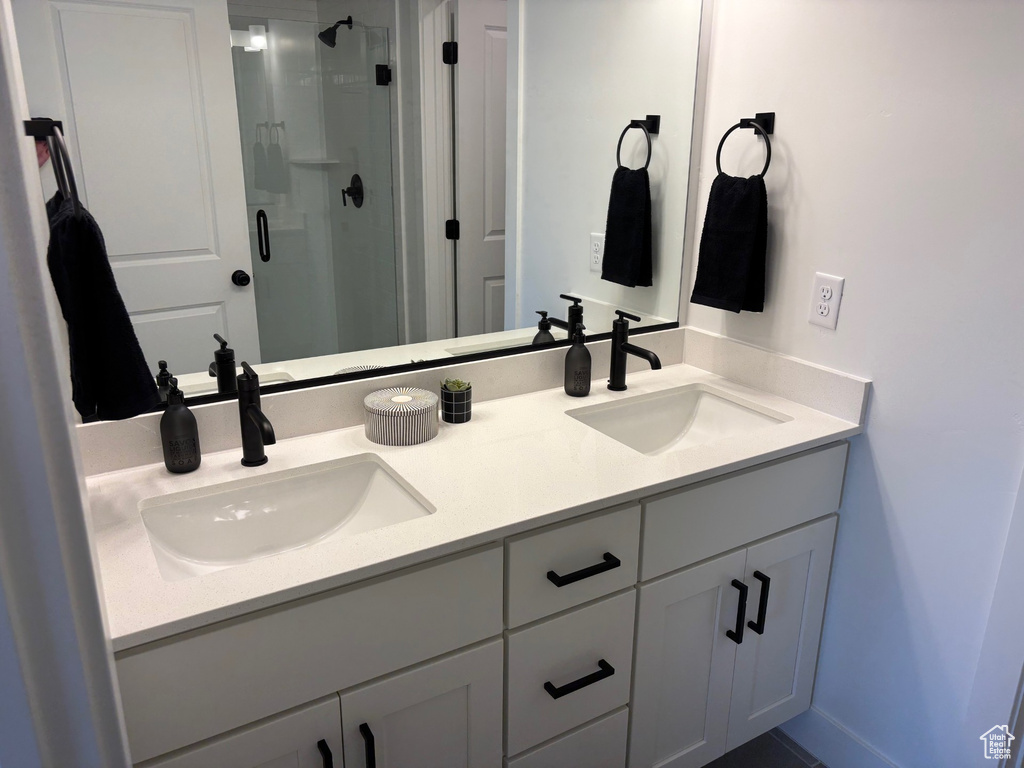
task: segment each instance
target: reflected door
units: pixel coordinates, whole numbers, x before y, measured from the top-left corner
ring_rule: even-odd
[[[506,0],[457,0],[456,18],[459,59],[456,69],[456,171],[457,209],[461,232],[456,249],[457,336],[504,331],[505,261],[505,215],[507,8]]]
[[[377,65],[388,67],[388,30],[359,25],[339,27],[333,49],[317,37],[324,24],[232,15],[233,58],[258,321],[264,363],[398,344],[399,319],[392,185],[390,85],[377,85]],[[245,45],[253,31],[266,33],[266,48]]]
[[[153,373],[158,359],[165,359],[175,374],[205,370],[212,360],[215,332],[230,338],[239,358],[258,363],[260,358],[252,287],[233,284],[234,271],[251,269],[246,236],[230,56],[223,36],[228,23],[225,3],[214,0],[176,0],[91,3],[71,0],[57,4],[33,2],[15,4],[18,29],[46,30],[46,39],[22,46],[23,67],[33,87],[29,95],[32,113],[63,119],[82,199],[102,228],[115,278]]]

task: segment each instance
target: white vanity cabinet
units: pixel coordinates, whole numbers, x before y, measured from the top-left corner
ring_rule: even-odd
[[[809,708],[836,526],[835,514],[821,520],[640,586],[630,768],[658,767],[697,768]]]
[[[147,768],[320,768],[329,764],[317,746],[321,738],[333,753],[333,765],[348,768],[546,768],[648,768],[655,765],[696,768],[809,708],[848,445],[835,443],[623,506],[535,529],[477,549],[179,635],[116,655],[132,758]]]
[[[341,696],[345,768],[419,768],[487,766],[500,766],[502,755],[503,646],[500,639],[358,688]]]

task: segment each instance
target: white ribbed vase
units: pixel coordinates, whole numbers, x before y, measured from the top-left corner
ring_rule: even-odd
[[[398,387],[375,391],[364,398],[365,422],[365,436],[374,443],[391,446],[405,446],[423,443],[438,435],[438,398],[435,393],[419,388]]]

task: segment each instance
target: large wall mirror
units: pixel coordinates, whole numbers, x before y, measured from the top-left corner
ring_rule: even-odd
[[[265,387],[467,355],[531,347],[541,311],[564,321],[570,295],[581,298],[588,336],[609,331],[616,308],[638,315],[640,330],[677,322],[683,263],[702,0],[14,0],[15,23],[31,112],[63,121],[81,198],[103,229],[115,277],[153,374],[163,359],[190,399],[218,394],[210,367],[222,336],[240,361],[252,363]],[[619,137],[632,120],[660,115],[659,131],[651,143],[653,285],[630,288],[601,278],[600,252]],[[621,163],[639,168],[648,158],[644,132],[630,129],[622,139]],[[40,168],[47,196],[55,189],[52,173]]]

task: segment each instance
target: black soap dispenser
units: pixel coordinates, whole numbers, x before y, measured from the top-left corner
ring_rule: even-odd
[[[197,469],[201,462],[201,453],[197,423],[195,418],[184,402],[184,395],[178,387],[176,378],[171,378],[167,401],[167,407],[160,421],[160,432],[165,464],[168,471],[174,473],[187,473]]]
[[[220,348],[214,352],[214,361],[209,367],[209,376],[217,378],[218,394],[233,394],[237,392],[237,386],[235,356],[234,350],[229,348],[227,340],[218,334],[213,334],[214,339],[220,344]]]
[[[547,311],[536,311],[542,317],[538,324],[538,332],[533,339],[532,345],[540,345],[555,341],[554,336],[550,333],[551,323],[547,316]]]
[[[583,397],[589,394],[591,387],[591,355],[585,344],[585,338],[584,334],[585,326],[581,323],[577,323],[572,334],[572,345],[567,352],[565,360],[564,388],[567,395],[577,397]]]
[[[171,374],[168,369],[167,361],[161,360],[158,361],[159,369],[156,379],[158,391],[161,402],[166,402],[169,391],[172,378]]]

